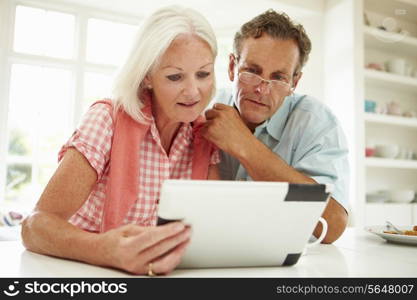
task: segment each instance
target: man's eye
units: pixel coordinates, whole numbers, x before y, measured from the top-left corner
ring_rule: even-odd
[[[200,78],[205,78],[209,76],[210,74],[210,72],[200,71],[201,72],[197,72],[197,77]]]
[[[175,75],[170,75],[166,76],[169,80],[173,81],[177,81],[181,79],[183,77],[179,74],[173,74]]]
[[[273,77],[273,81],[274,80],[285,82],[288,82],[287,78],[283,76],[279,75],[277,75]]]
[[[252,68],[246,68],[245,71],[248,72],[256,74],[258,73],[256,69]]]

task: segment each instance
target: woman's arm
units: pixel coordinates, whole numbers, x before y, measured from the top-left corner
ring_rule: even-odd
[[[45,189],[35,208],[34,213],[24,220],[22,228],[22,237],[24,245],[27,249],[38,253],[67,258],[103,266],[109,266],[121,269],[137,274],[146,274],[148,263],[153,262],[153,271],[157,273],[167,273],[173,270],[180,261],[190,236],[190,231],[181,223],[177,222],[163,226],[146,228],[134,225],[126,225],[102,234],[89,233],[78,228],[67,221],[81,206],[85,202],[97,179],[97,174],[81,153],[71,147],[66,153],[61,163]]]
[[[92,263],[92,258],[88,256],[95,252],[95,234],[88,233],[66,222],[81,206],[87,198],[96,181],[97,176],[95,171],[89,164],[82,154],[73,148],[67,149],[67,151],[61,163],[42,194],[37,204],[33,213],[23,222],[22,231],[22,237],[24,245],[30,250],[35,252],[74,259]]]

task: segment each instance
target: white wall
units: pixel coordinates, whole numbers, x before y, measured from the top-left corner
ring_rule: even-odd
[[[361,25],[363,23],[356,18],[362,18],[361,9],[362,2],[359,0],[328,0],[326,3],[326,12],[324,20],[324,57],[325,101],[330,107],[339,119],[347,137],[349,149],[349,160],[351,168],[350,204],[355,213],[351,217],[360,223],[363,219],[364,204],[363,195],[359,191],[364,189],[364,177],[361,158],[359,154],[360,149],[364,149],[363,140],[363,124],[360,117],[363,112],[362,109],[363,90],[361,87],[362,82],[361,78],[363,61]]]

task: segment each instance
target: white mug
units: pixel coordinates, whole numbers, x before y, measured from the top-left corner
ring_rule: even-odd
[[[392,59],[386,62],[386,67],[388,71],[388,72],[400,75],[405,75],[406,67],[406,60],[404,59],[398,58],[394,58],[396,59]]]
[[[316,245],[321,243],[325,237],[327,233],[328,227],[327,221],[324,218],[320,217],[318,221],[321,223],[322,223],[322,231],[320,236],[316,241],[309,243],[306,244],[306,248],[309,248]]]

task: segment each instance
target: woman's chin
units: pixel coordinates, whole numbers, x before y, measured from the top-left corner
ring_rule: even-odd
[[[191,109],[193,110],[182,111],[178,112],[177,117],[182,123],[189,123],[193,122],[202,114],[203,110],[199,109]]]

